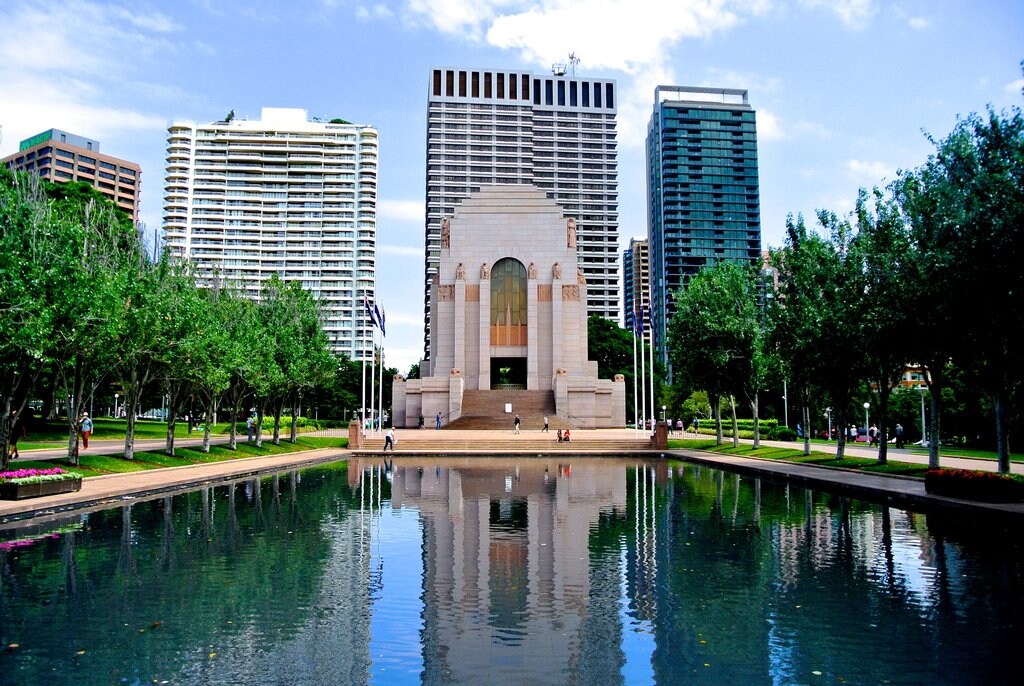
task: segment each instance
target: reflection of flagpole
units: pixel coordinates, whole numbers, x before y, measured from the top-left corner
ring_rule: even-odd
[[[384,400],[383,396],[384,356],[384,349],[383,345],[384,341],[384,337],[382,332],[380,351],[379,380],[379,385],[378,402],[379,406],[378,411],[378,416],[380,419],[380,429],[382,432],[384,428],[383,409]]]

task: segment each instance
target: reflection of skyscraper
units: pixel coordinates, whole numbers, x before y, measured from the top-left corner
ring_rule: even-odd
[[[615,512],[623,518],[627,507],[625,469],[610,470],[596,462],[578,462],[568,465],[534,459],[518,463],[489,461],[483,468],[469,459],[437,471],[398,466],[392,486],[392,507],[416,506],[424,523],[424,609],[423,649],[431,653],[425,660],[424,683],[470,683],[482,673],[492,674],[492,683],[602,682],[596,666],[621,664],[620,613],[591,607],[594,583],[598,583],[616,608],[622,579],[591,579],[591,537],[601,518]],[[563,660],[558,676],[549,670],[555,657]],[[527,659],[539,655],[552,659]]]

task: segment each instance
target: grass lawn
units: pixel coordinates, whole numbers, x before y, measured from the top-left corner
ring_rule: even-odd
[[[233,452],[227,445],[211,445],[209,453],[203,453],[200,448],[175,448],[176,455],[172,457],[160,452],[137,452],[133,461],[118,456],[81,454],[79,466],[72,466],[65,460],[29,461],[19,461],[18,468],[45,468],[58,465],[80,473],[87,477],[109,474],[133,472],[166,467],[184,466],[251,457],[290,453],[333,447],[342,448],[347,446],[349,439],[338,437],[298,437],[296,445],[283,441],[277,446],[266,440],[261,447],[241,441]]]
[[[771,459],[818,466],[848,469],[883,474],[923,477],[927,470],[927,466],[914,464],[897,462],[889,459],[886,465],[879,465],[876,459],[849,457],[839,460],[833,454],[813,452],[809,455],[804,455],[802,449],[773,447],[764,447],[754,450],[751,444],[741,444],[738,448],[734,448],[731,441],[716,446],[715,440],[695,439],[669,439],[668,448],[695,449],[724,454]]]

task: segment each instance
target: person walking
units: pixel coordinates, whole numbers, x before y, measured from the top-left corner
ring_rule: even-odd
[[[895,429],[895,441],[896,439],[895,447],[901,449],[904,447],[904,429],[900,423],[897,423]]]
[[[549,419],[547,415],[545,415],[543,419],[543,427],[542,432],[549,432]]]
[[[435,427],[437,431],[441,428],[442,417],[440,412],[438,412],[435,419]]]
[[[520,434],[520,429],[521,419],[517,413],[514,420],[514,434]]]
[[[82,438],[83,450],[88,448],[89,437],[93,431],[93,423],[87,412],[83,412],[81,421],[80,422],[80,430]]]
[[[384,451],[386,452],[389,448],[394,452],[395,442],[395,433],[393,427],[388,430],[385,436],[385,440]]]
[[[246,423],[248,435],[248,442],[253,442],[255,438],[255,422],[254,417],[250,415],[247,419]]]

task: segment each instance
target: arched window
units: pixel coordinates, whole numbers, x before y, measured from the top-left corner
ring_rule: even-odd
[[[491,271],[490,291],[491,295],[490,309],[491,345],[508,345],[521,346],[526,345],[527,305],[527,270],[521,262],[512,258],[505,258],[496,262]]]

